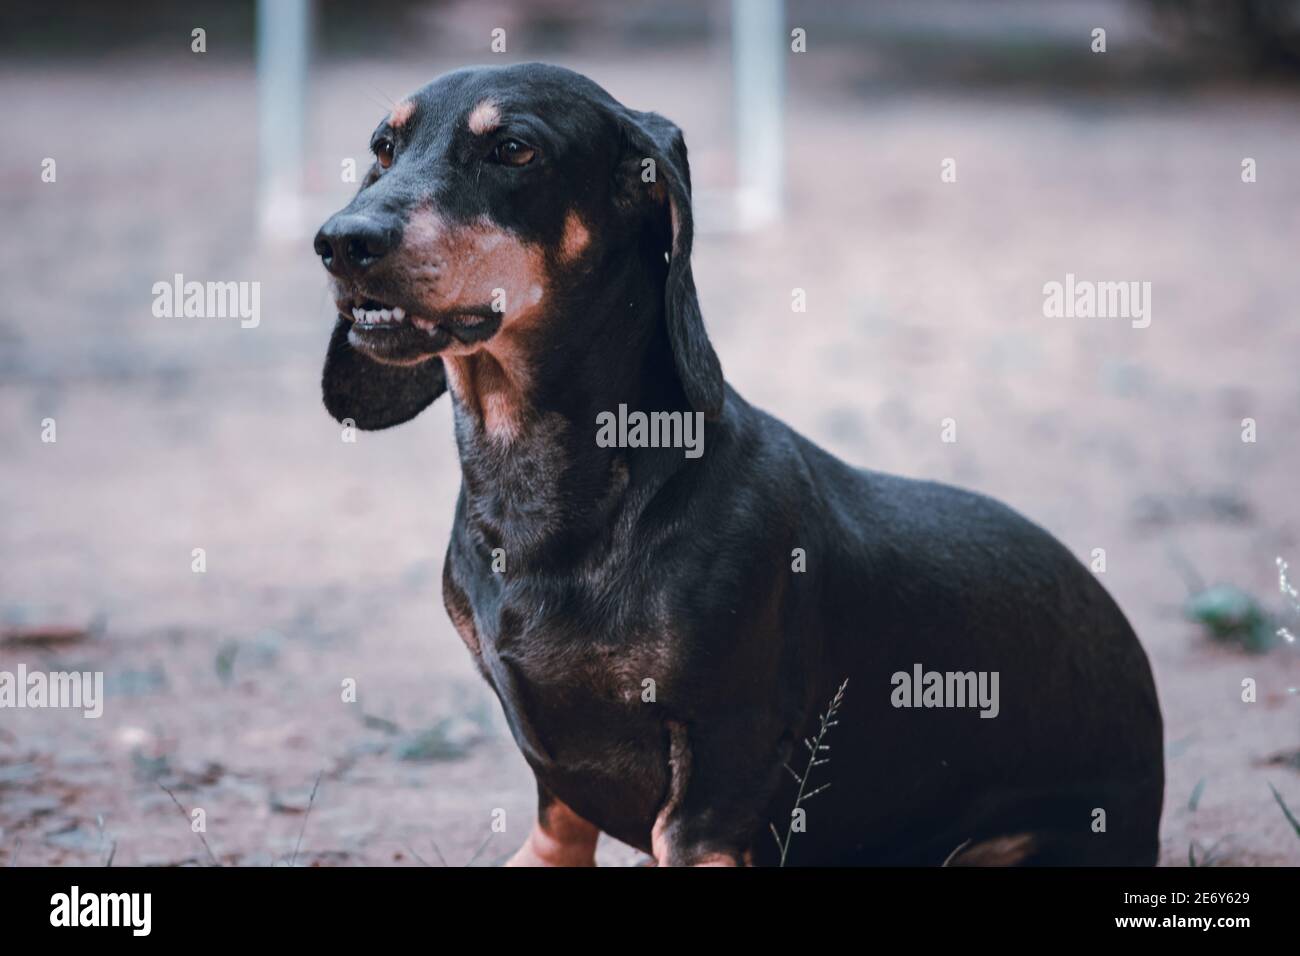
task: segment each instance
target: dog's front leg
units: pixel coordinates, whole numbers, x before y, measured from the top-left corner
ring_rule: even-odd
[[[669,785],[667,798],[652,828],[652,852],[657,866],[750,866],[752,843],[770,787],[758,781],[767,774],[750,772],[741,739],[751,737],[753,723],[743,718],[728,718],[690,733],[684,724],[670,720],[666,725],[669,741]]]
[[[552,795],[539,782],[538,787],[538,817],[525,842],[504,865],[516,867],[595,867],[595,850],[600,830]]]

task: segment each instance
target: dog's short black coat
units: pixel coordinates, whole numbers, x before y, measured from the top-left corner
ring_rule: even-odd
[[[419,210],[434,210],[446,229],[491,228],[542,254],[544,296],[520,346],[496,354],[491,369],[517,386],[508,429],[492,428],[466,371],[452,387],[463,479],[444,575],[445,605],[501,703],[515,739],[536,775],[543,811],[557,800],[598,828],[671,864],[720,859],[772,863],[777,852],[770,825],[786,833],[796,788],[785,765],[804,768],[804,740],[841,682],[849,687],[812,785],[832,784],[806,805],[806,828],[790,842],[790,864],[904,863],[983,862],[1154,864],[1163,791],[1162,722],[1149,664],[1128,622],[1095,578],[1052,536],[999,503],[969,491],[852,468],[745,401],[725,383],[698,310],[690,262],[693,229],[686,150],[678,128],[657,115],[626,109],[588,79],[561,68],[531,64],[456,71],[422,89],[376,132],[381,157],[352,203],[323,228],[316,246],[339,281],[341,314],[327,354],[323,385],[328,411],[366,429],[409,420],[446,388],[451,350],[468,355],[483,335],[462,315],[423,324],[427,355],[396,332],[355,329],[346,304],[369,296],[437,314],[385,267],[393,255],[422,256],[409,235]],[[707,417],[703,458],[687,459],[680,449],[598,448],[595,416],[623,403],[633,409],[702,411]],[[992,720],[971,709],[893,707],[891,674],[926,670],[999,673],[1000,713]],[[468,268],[450,254],[436,261],[449,276]],[[806,571],[792,570],[794,548],[806,553]],[[464,281],[435,283],[435,298]]]

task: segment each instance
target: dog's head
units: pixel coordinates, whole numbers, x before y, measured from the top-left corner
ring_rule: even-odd
[[[612,251],[633,250],[646,257],[664,298],[661,311],[682,391],[693,408],[715,416],[724,400],[721,370],[703,327],[690,267],[693,228],[687,154],[679,128],[656,114],[628,110],[584,76],[557,67],[529,64],[495,68],[473,68],[446,74],[399,104],[372,134],[370,146],[375,158],[355,198],[321,227],[314,245],[330,275],[339,315],[329,346],[323,376],[324,403],[332,415],[367,429],[389,428],[415,416],[446,389],[443,358],[490,350],[525,361],[529,352],[565,345],[566,328],[598,283]],[[616,313],[599,320],[620,321]]]

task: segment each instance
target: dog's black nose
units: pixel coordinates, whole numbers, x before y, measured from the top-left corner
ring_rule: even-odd
[[[389,227],[372,217],[353,214],[339,214],[328,220],[315,236],[314,247],[328,271],[339,276],[357,276],[362,274],[391,250],[397,244],[397,230]]]

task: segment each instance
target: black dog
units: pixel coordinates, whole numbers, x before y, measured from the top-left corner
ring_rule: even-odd
[[[690,263],[693,230],[688,160],[680,130],[659,115],[628,110],[582,75],[533,63],[447,74],[399,105],[371,137],[376,160],[354,200],[322,227],[315,245],[332,277],[339,311],[322,378],[327,409],[370,430],[406,422],[450,386],[463,478],[444,574],[445,607],[494,691],[539,785],[539,821],[514,863],[589,864],[601,829],[666,864],[772,863],[779,855],[771,832],[793,829],[788,863],[1155,863],[1163,791],[1162,724],[1149,664],[1127,621],[1093,576],[1047,533],[998,503],[966,491],[851,468],[749,404],[726,385],[699,312]],[[599,419],[620,408],[706,418],[701,458],[670,447],[609,447],[596,440]],[[809,737],[844,680],[849,684],[807,789],[832,784],[792,815]]]

